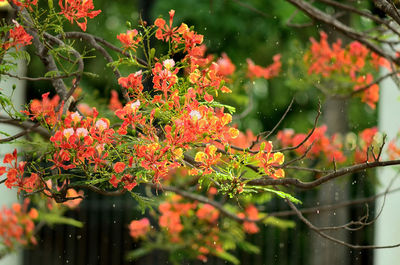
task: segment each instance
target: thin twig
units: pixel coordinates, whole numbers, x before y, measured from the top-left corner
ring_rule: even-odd
[[[288,147],[279,149],[273,151],[273,153],[280,152],[288,151],[297,149],[298,148],[304,144],[311,136],[314,132],[317,126],[318,121],[321,114],[321,103],[319,102],[318,110],[317,113],[316,117],[314,121],[314,124],[312,129],[302,141],[297,145],[292,147]]]
[[[289,105],[284,113],[278,122],[274,127],[265,137],[265,139],[268,139],[275,131],[278,127],[283,121],[289,112],[294,102],[294,98],[293,97]]]

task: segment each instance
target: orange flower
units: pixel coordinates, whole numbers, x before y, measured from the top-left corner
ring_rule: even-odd
[[[126,163],[121,162],[117,162],[114,166],[114,170],[116,173],[120,173],[124,171],[122,170],[124,170],[126,165],[124,164]]]
[[[251,78],[258,78],[262,77],[266,79],[270,79],[278,75],[281,69],[280,54],[278,54],[273,57],[273,64],[265,68],[262,67],[254,64],[254,63],[251,59],[247,59],[248,69],[247,77]]]
[[[188,29],[187,25],[185,24],[181,24],[180,28],[176,27],[172,27],[173,19],[175,12],[175,10],[170,10],[169,13],[169,25],[167,25],[164,19],[160,18],[156,19],[154,23],[154,25],[158,28],[155,35],[157,39],[168,41],[169,41],[170,37],[172,41],[176,42],[180,42],[181,39],[180,34],[181,34],[185,33]]]
[[[122,108],[122,104],[119,100],[118,94],[117,91],[113,90],[111,90],[111,97],[110,101],[109,106],[108,106],[110,110],[115,111]]]
[[[249,219],[255,221],[244,221],[243,223],[243,227],[246,233],[250,234],[254,234],[259,232],[259,229],[255,222],[259,217],[258,209],[253,205],[250,205],[245,209],[245,213],[240,213],[239,212],[238,217],[243,218],[247,217]]]
[[[131,49],[134,51],[135,51],[138,44],[141,40],[141,38],[142,37],[138,36],[138,31],[135,29],[131,30],[128,30],[127,33],[122,33],[117,36],[117,39],[124,45],[124,49]]]
[[[259,162],[259,166],[263,168],[265,173],[269,176],[273,178],[281,178],[285,176],[283,169],[276,169],[275,167],[283,164],[284,160],[284,156],[281,152],[272,153],[272,147],[273,147],[271,142],[263,142],[261,145],[260,151],[255,155],[255,159]],[[261,149],[264,148],[264,150]]]
[[[137,239],[144,236],[150,229],[150,223],[148,219],[146,218],[142,218],[144,219],[136,220],[132,221],[129,226],[130,234],[134,239]]]
[[[209,223],[213,223],[216,222],[219,216],[219,214],[218,210],[213,207],[213,206],[209,204],[205,204],[200,207],[199,208],[196,213],[196,216],[200,219],[208,221]]]
[[[32,6],[30,5],[37,5],[37,1],[39,0],[21,0],[23,1],[16,0],[12,0],[13,3],[18,6],[24,8],[28,7],[31,11],[32,10]]]
[[[222,53],[222,57],[217,60],[218,68],[218,74],[225,76],[227,76],[232,75],[235,71],[236,67],[235,66],[227,55],[226,53]]]
[[[101,10],[94,10],[93,0],[65,0],[63,5],[63,0],[59,0],[59,5],[62,11],[59,13],[64,15],[72,24],[74,20],[82,30],[86,32],[87,22],[87,17],[92,18],[96,17],[97,15],[101,13]]]
[[[9,33],[9,37],[10,41],[5,42],[3,45],[3,49],[7,50],[11,47],[15,47],[17,51],[19,49],[20,49],[25,46],[32,44],[32,41],[33,37],[27,33],[23,27],[18,24],[17,24],[14,29],[10,29]]]
[[[82,197],[84,194],[84,192],[82,190],[78,192],[74,189],[68,189],[66,196],[67,200],[69,198],[71,199],[64,202],[63,201],[63,205],[67,206],[68,208],[73,209],[75,208],[81,203],[82,199],[83,198],[76,198],[80,196]]]

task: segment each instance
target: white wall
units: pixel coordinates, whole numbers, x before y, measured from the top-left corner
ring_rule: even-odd
[[[379,119],[379,130],[387,133],[387,140],[393,139],[400,130],[400,92],[395,83],[389,78],[381,83],[379,111],[378,109]],[[400,192],[388,194],[382,214],[377,220],[375,227],[375,245],[390,245],[400,243],[400,213],[399,209],[400,201]],[[374,265],[383,265],[400,264],[400,248],[374,250]],[[384,192],[397,172],[392,168],[382,168],[378,170],[378,178],[381,184],[377,189],[377,193]],[[376,202],[376,211],[379,211],[383,201],[383,196]],[[400,175],[393,184],[391,190],[400,186]],[[388,159],[387,153],[383,151],[382,160]]]

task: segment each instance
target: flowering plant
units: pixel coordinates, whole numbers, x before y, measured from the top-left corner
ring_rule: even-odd
[[[23,159],[18,150],[5,155],[0,174],[7,188],[14,188],[26,196],[37,196],[38,201],[46,202],[39,215],[27,213],[33,219],[51,220],[53,210],[61,216],[63,206],[74,208],[84,199],[83,188],[105,195],[120,195],[127,192],[149,209],[149,216],[132,221],[128,228],[133,240],[145,240],[144,249],[128,254],[132,259],[156,249],[164,249],[170,251],[172,261],[180,260],[178,253],[185,252],[185,258],[195,258],[205,261],[208,255],[218,256],[234,263],[239,261],[228,251],[238,247],[257,252],[257,247],[245,241],[245,235],[260,232],[259,223],[289,227],[293,225],[256,208],[275,197],[283,199],[295,212],[301,202],[291,194],[289,187],[312,188],[335,178],[372,167],[400,164],[399,160],[381,161],[380,157],[384,141],[374,128],[360,133],[361,142],[348,149],[338,135],[328,136],[326,126],[317,127],[320,110],[316,115],[314,127],[306,134],[296,133],[291,129],[281,130],[272,138],[279,123],[269,133],[255,136],[249,131],[245,136],[233,123],[234,107],[218,102],[220,96],[232,93],[234,80],[272,79],[282,72],[281,54],[274,55],[272,64],[266,67],[258,66],[249,58],[245,69],[238,70],[226,53],[219,58],[205,54],[204,37],[184,23],[177,25],[174,21],[175,10],[170,10],[168,22],[158,17],[152,25],[142,21],[137,29],[130,28],[116,36],[120,47],[85,32],[65,32],[62,26],[65,19],[86,31],[88,19],[96,17],[102,12],[95,9],[93,1],[59,0],[60,13],[52,6],[41,16],[34,16],[38,10],[37,1],[12,1],[11,3],[19,16],[13,27],[5,26],[3,30],[9,33],[3,42],[1,53],[21,53],[24,46],[33,45],[47,70],[45,76],[31,79],[50,81],[56,93],[45,92],[40,99],[33,99],[22,113],[15,111],[9,98],[2,94],[2,107],[9,115],[9,119],[28,126],[23,133],[0,140],[7,143],[31,132],[38,133],[48,142],[44,148],[31,153],[29,159]],[[338,42],[330,47],[325,33],[321,33],[321,42],[313,40],[310,50],[303,58],[310,74],[325,78],[335,75],[346,75],[355,90],[373,81],[373,75],[363,68],[367,65],[387,66],[387,61],[356,42],[343,49]],[[83,55],[71,40],[87,42],[104,57],[115,76],[120,92],[113,91],[109,106],[111,113],[79,103],[80,83],[85,76]],[[140,186],[156,190],[160,202],[153,209],[139,193]],[[4,240],[8,247],[15,240],[23,245],[29,241],[33,243],[31,219],[25,239],[20,233]],[[362,101],[374,108],[377,98],[375,84],[363,90]],[[323,157],[325,170],[292,165],[302,160],[311,161]],[[318,177],[308,182],[296,177],[293,170],[318,173]],[[11,61],[3,61],[1,74],[13,77],[9,72]],[[156,41],[166,50],[149,47]],[[81,225],[70,220],[62,219],[66,223]],[[337,170],[336,161],[342,168]],[[122,74],[128,67],[129,73]],[[41,20],[52,21],[46,24]]]

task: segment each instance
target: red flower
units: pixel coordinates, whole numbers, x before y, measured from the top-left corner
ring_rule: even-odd
[[[278,75],[281,69],[280,54],[276,54],[273,58],[274,63],[265,68],[261,67],[262,66],[255,65],[253,61],[249,59],[247,59],[248,67],[248,72],[247,74],[249,78],[258,78],[262,77],[266,79],[269,79],[274,77]]]
[[[116,173],[120,173],[124,171],[123,170],[125,169],[125,164],[122,162],[117,162],[114,166],[114,170]]]
[[[218,68],[218,74],[225,76],[232,75],[235,71],[236,67],[235,66],[227,55],[226,53],[222,53],[222,57],[217,60]]]
[[[16,0],[12,0],[12,2],[16,5],[21,7],[24,8],[28,7],[31,11],[32,9],[31,5],[37,5],[37,0],[26,0],[20,1]],[[1,0],[0,2],[2,2]]]
[[[118,80],[118,82],[122,87],[127,88],[130,93],[132,93],[133,96],[141,93],[143,89],[142,78],[142,71],[137,71],[137,72],[130,74],[126,77],[120,77]]]
[[[196,215],[199,219],[205,220],[211,223],[213,223],[218,220],[219,214],[218,210],[213,207],[212,205],[208,204],[204,204],[197,210]]]
[[[10,29],[9,35],[10,41],[4,43],[3,45],[3,49],[7,50],[11,47],[15,47],[16,49],[17,50],[32,43],[31,40],[34,38],[26,32],[23,27],[17,24],[14,29]]]
[[[87,23],[87,17],[92,18],[96,17],[97,15],[101,13],[101,10],[90,11],[94,9],[93,0],[64,0],[64,6],[63,4],[63,0],[59,0],[59,5],[61,8],[62,12],[59,13],[62,14],[71,22],[71,25],[75,20],[78,25],[83,31],[86,31]],[[83,19],[83,21],[81,20],[79,19]]]
[[[136,220],[132,221],[129,226],[130,234],[134,239],[137,239],[145,235],[150,229],[150,224],[148,219],[146,218],[142,218],[144,219]]]
[[[33,220],[38,217],[38,213],[36,209],[32,208],[28,211],[29,199],[25,199],[23,205],[16,203],[13,204],[11,208],[6,208],[4,205],[0,212],[0,239],[2,239],[2,247],[6,247],[6,249],[13,250],[18,244],[26,246],[31,243],[36,244],[36,240],[33,235],[33,233],[35,226]]]
[[[115,176],[114,173],[109,181],[112,186],[116,188],[118,187],[118,183],[121,181],[115,177],[117,176]]]
[[[154,23],[154,25],[158,27],[158,29],[156,32],[156,38],[162,40],[169,41],[170,37],[172,39],[171,40],[176,42],[180,42],[181,38],[179,35],[185,33],[188,29],[187,25],[185,24],[181,24],[180,28],[176,27],[172,27],[173,19],[175,12],[175,10],[170,10],[169,13],[170,18],[169,21],[169,25],[167,25],[164,19],[160,18],[156,19]]]
[[[111,90],[111,97],[110,101],[109,106],[108,106],[110,110],[115,111],[122,108],[123,107],[121,102],[119,100],[117,91],[113,90]]]
[[[52,127],[54,126],[61,115],[62,111],[62,106],[60,109],[57,114],[56,109],[57,105],[58,107],[59,101],[60,99],[58,95],[55,96],[51,99],[49,99],[49,92],[46,93],[42,95],[42,100],[35,99],[31,102],[29,107],[30,111],[21,111],[24,113],[29,116],[31,116],[31,120],[33,120],[39,118],[44,118],[47,124],[51,126]]]
[[[117,37],[118,40],[124,45],[124,49],[129,49],[129,48],[135,51],[138,43],[141,41],[141,37],[140,36],[136,36],[138,35],[138,31],[135,29],[131,30],[128,30],[126,34],[124,33],[119,34]]]

